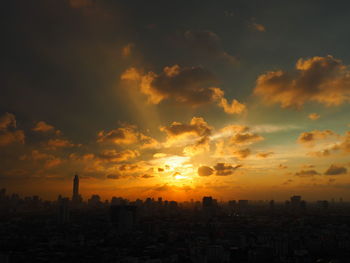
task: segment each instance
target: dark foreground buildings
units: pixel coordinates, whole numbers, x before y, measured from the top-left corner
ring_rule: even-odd
[[[120,197],[114,197],[106,202],[94,194],[87,203],[79,199],[78,180],[74,179],[74,188],[72,201],[65,197],[60,197],[55,201],[45,201],[36,196],[22,198],[15,194],[7,194],[4,189],[0,191],[0,262],[110,262],[141,263],[184,262],[205,263],[216,262],[249,263],[262,262],[275,263],[350,262],[350,205],[345,202],[329,202],[325,200],[307,204],[300,196],[294,196],[286,202],[240,200],[225,202],[220,202],[209,196],[203,198],[202,202],[194,201],[179,203],[168,200],[148,198],[144,200],[129,201]]]

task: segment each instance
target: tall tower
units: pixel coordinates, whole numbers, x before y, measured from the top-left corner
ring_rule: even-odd
[[[72,201],[74,202],[78,202],[80,198],[79,197],[79,179],[78,174],[75,174],[73,182],[73,192]]]

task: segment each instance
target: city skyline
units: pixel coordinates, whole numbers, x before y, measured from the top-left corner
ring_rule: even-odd
[[[55,200],[59,194],[75,200],[86,199],[95,193],[105,199],[118,196],[132,200],[161,196],[169,200],[200,200],[204,196],[212,196],[220,200],[285,200],[294,195],[301,195],[306,200],[350,200],[350,119],[350,56],[347,51],[350,40],[347,33],[350,20],[348,13],[349,4],[344,1],[334,4],[324,1],[288,1],[284,4],[277,0],[227,1],[217,3],[206,1],[147,2],[95,0],[39,0],[34,4],[16,0],[4,2],[5,35],[4,74],[0,97],[0,188],[26,196],[38,195],[49,200]],[[78,176],[72,194],[72,177],[76,171]]]

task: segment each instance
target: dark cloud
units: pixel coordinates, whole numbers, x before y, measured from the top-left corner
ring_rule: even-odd
[[[222,47],[221,40],[218,35],[213,32],[209,31],[193,31],[189,30],[184,33],[184,39],[186,43],[193,51],[197,55],[221,60],[226,62],[230,64],[235,64],[239,61],[235,57],[227,53]]]
[[[166,127],[166,126],[162,127],[161,130],[166,132],[169,137],[175,137],[189,134],[193,134],[199,136],[209,136],[211,133],[212,129],[203,118],[199,117],[193,117],[189,124],[185,124],[177,122],[173,122],[170,126]]]
[[[347,168],[342,166],[338,166],[338,165],[333,164],[326,170],[325,175],[331,175],[329,176],[335,175],[339,175],[348,173],[347,172]]]
[[[299,59],[296,64],[296,70],[292,72],[285,72],[281,70],[277,71],[273,71],[260,75],[257,80],[254,94],[261,97],[267,103],[271,104],[276,103],[280,104],[282,108],[287,108],[291,107],[298,108],[302,107],[306,102],[316,102],[321,103],[327,106],[335,106],[340,105],[350,100],[350,72],[348,67],[344,65],[341,61],[329,55],[325,57],[315,57],[307,59]]]
[[[261,136],[257,134],[251,132],[247,132],[245,133],[238,133],[231,137],[230,142],[233,144],[251,144],[265,139]]]
[[[106,177],[109,179],[118,179],[122,178],[122,175],[118,174],[108,174]]]
[[[304,177],[311,177],[315,175],[319,175],[319,173],[315,170],[302,170],[299,172],[297,172],[296,171],[295,176]]]
[[[209,176],[213,174],[214,172],[214,170],[210,167],[206,166],[202,166],[198,168],[198,175],[201,176]]]
[[[322,130],[324,131],[317,130],[313,130],[315,131],[308,132],[304,132],[300,134],[297,140],[300,143],[305,144],[312,145],[316,140],[325,139],[331,136],[335,135],[335,133],[333,131],[329,130]]]
[[[236,170],[242,166],[243,165],[235,165],[235,166],[223,163],[218,163],[214,166],[215,174],[218,176],[225,176],[232,175],[235,171]]]
[[[174,65],[165,67],[162,73],[158,74],[151,72],[144,74],[135,68],[129,68],[121,75],[121,79],[127,81],[136,81],[142,94],[148,95],[148,100],[150,103],[157,104],[164,100],[171,99],[194,107],[206,104],[214,103],[223,108],[226,113],[231,114],[240,114],[246,110],[246,106],[234,99],[230,104],[224,96],[224,92],[222,89],[218,88],[219,82],[215,75],[208,70],[201,67],[181,67],[178,65]]]
[[[145,174],[140,177],[146,179],[147,179],[155,177],[153,175]]]

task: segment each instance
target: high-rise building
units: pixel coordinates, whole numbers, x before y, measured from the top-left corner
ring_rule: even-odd
[[[75,174],[73,181],[73,191],[72,200],[74,203],[78,203],[80,201],[79,188],[79,179],[78,174]]]

